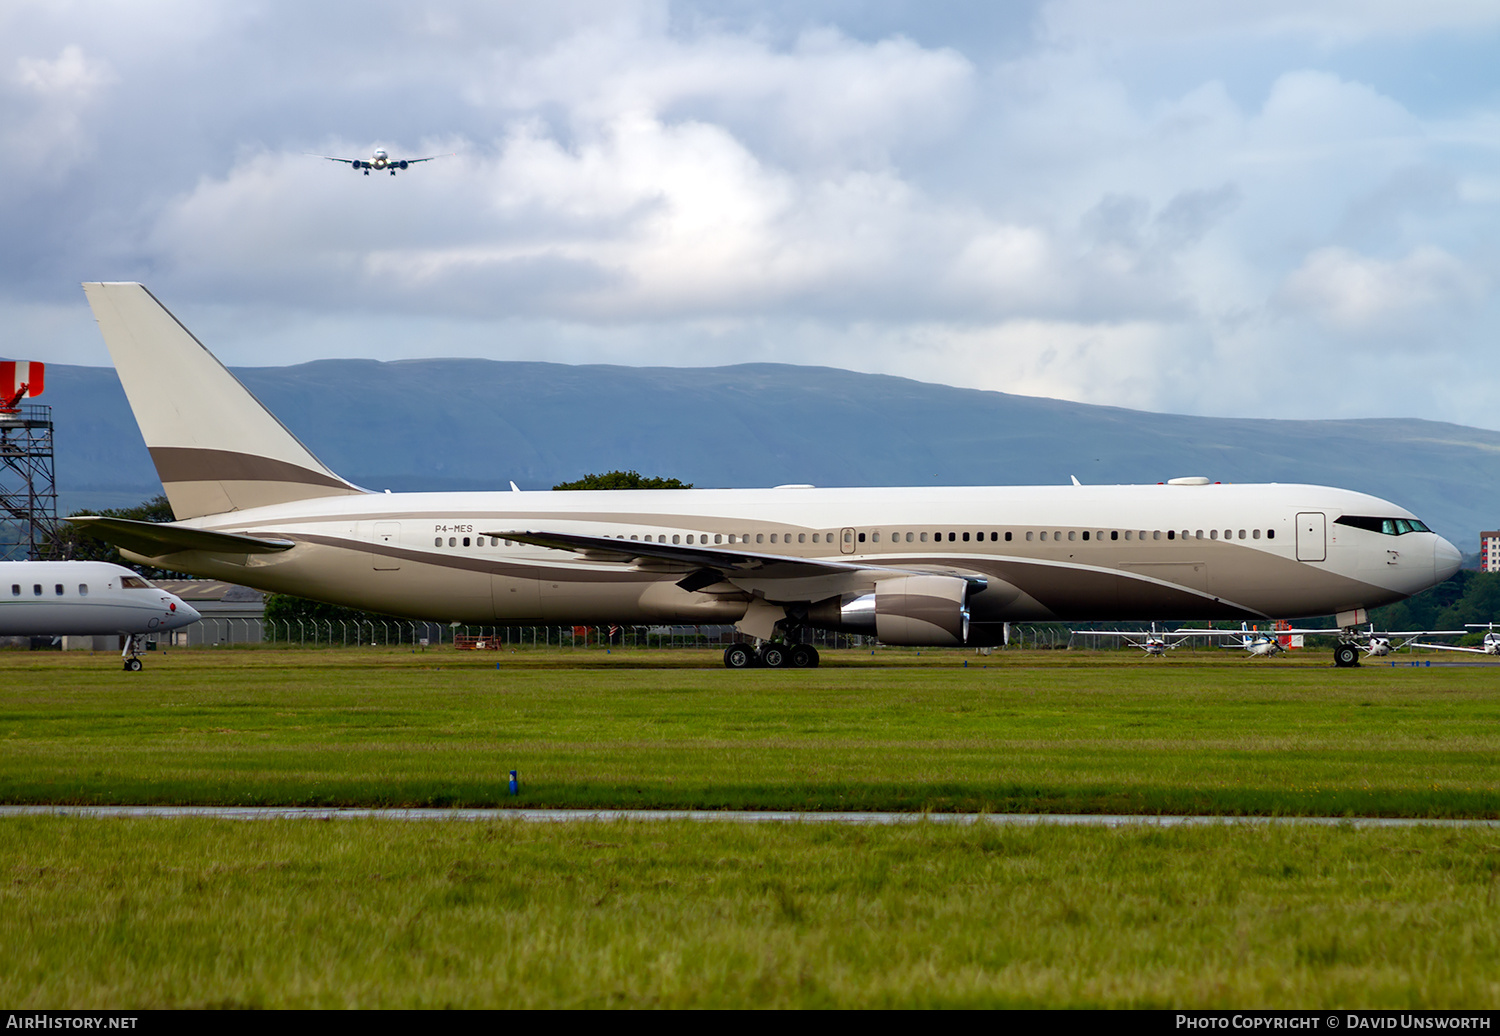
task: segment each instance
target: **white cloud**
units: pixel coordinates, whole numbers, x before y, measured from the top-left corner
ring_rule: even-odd
[[[1330,247],[1315,250],[1285,281],[1277,300],[1290,311],[1308,314],[1328,329],[1343,334],[1383,337],[1409,330],[1407,323],[1456,306],[1468,307],[1478,300],[1485,286],[1483,280],[1442,249],[1428,245],[1417,248],[1398,260],[1388,261],[1361,255],[1344,248]]]
[[[385,358],[438,352],[638,363],[805,362],[1174,411],[1312,416],[1333,406],[1493,423],[1481,383],[1456,403],[1341,363],[1351,345],[1369,341],[1392,355],[1428,344],[1439,326],[1447,364],[1466,367],[1493,325],[1500,193],[1494,172],[1500,107],[1491,90],[1456,94],[1435,117],[1385,65],[1446,69],[1445,56],[1500,26],[1493,4],[1110,2],[1041,2],[1031,35],[1008,24],[1004,40],[965,39],[966,7],[883,6],[880,19],[842,3],[744,5],[737,16],[692,0],[316,5],[260,0],[227,8],[164,1],[136,6],[11,4],[0,13],[0,142],[10,159],[9,205],[0,204],[0,311],[51,327],[42,309],[75,300],[78,279],[142,277],[173,307],[201,311],[234,359],[274,363],[351,350]],[[361,156],[377,143],[408,155],[460,153],[391,177],[365,177],[300,152]],[[1352,385],[1330,401],[1327,378]]]
[[[1250,5],[1236,0],[1144,0],[1128,4],[1107,0],[1048,0],[1038,18],[1045,37],[1056,41],[1106,43],[1114,45],[1149,44],[1183,40],[1201,43],[1204,37],[1232,37],[1243,43],[1247,38],[1304,37],[1326,44],[1341,44],[1373,37],[1405,37],[1424,32],[1495,27],[1500,21],[1500,10],[1486,0],[1428,0],[1422,3],[1394,0],[1264,0]]]

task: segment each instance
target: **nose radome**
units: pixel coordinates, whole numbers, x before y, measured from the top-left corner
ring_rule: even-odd
[[[170,622],[174,627],[186,625],[199,620],[201,616],[197,610],[185,602],[179,600],[176,604],[175,610],[171,612]]]
[[[1436,582],[1442,582],[1450,577],[1459,570],[1462,558],[1460,552],[1445,538],[1437,537],[1434,547],[1434,576]]]

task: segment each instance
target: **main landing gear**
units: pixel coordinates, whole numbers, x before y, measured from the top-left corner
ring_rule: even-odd
[[[144,635],[137,634],[133,635],[126,635],[124,649],[122,653],[123,667],[125,671],[132,672],[142,671],[143,665],[139,655],[144,646]]]
[[[790,645],[777,642],[767,642],[755,645],[740,642],[731,645],[724,651],[724,665],[731,669],[745,669],[754,667],[803,669],[816,667],[819,663],[819,654],[811,645],[801,644]]]
[[[1341,642],[1336,647],[1334,653],[1334,666],[1342,668],[1359,666],[1360,649],[1357,644]]]

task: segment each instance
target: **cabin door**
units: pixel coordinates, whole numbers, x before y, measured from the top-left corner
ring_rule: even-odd
[[[390,571],[399,570],[401,566],[400,559],[396,552],[400,542],[400,522],[375,522],[372,548],[373,568],[378,571]]]
[[[854,553],[855,547],[855,531],[851,528],[844,528],[841,532],[840,545],[841,553],[848,554]]]
[[[1326,515],[1320,512],[1305,512],[1297,514],[1297,560],[1302,561],[1313,561],[1320,562],[1326,560]]]

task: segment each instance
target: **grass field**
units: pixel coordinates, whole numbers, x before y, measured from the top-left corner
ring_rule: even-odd
[[[1234,825],[1187,829],[868,827],[702,823],[93,820],[41,817],[0,820],[0,1003],[17,1007],[845,1006],[1500,1007],[1500,831]],[[1266,665],[1207,653],[1158,661],[1121,653],[835,655],[816,672],[724,672],[711,654],[539,652],[495,655],[370,650],[173,651],[132,676],[106,656],[0,653],[0,802],[582,806],[1500,817],[1500,672],[1473,667],[1329,669],[1325,656]],[[508,770],[521,771],[521,795],[506,795]]]
[[[886,654],[903,665],[871,665],[867,654],[805,672],[722,670],[704,653],[581,654],[593,667],[569,666],[581,652],[411,654],[369,649],[341,651],[192,651],[155,658],[141,674],[125,674],[103,657],[0,654],[0,801],[15,803],[142,803],[807,809],[1500,817],[1500,671],[1482,667],[1331,669],[1323,658],[1295,664],[1248,662],[1231,655],[1155,661],[1128,654],[1042,652],[1035,655]],[[521,795],[507,795],[508,771],[520,773]]]

